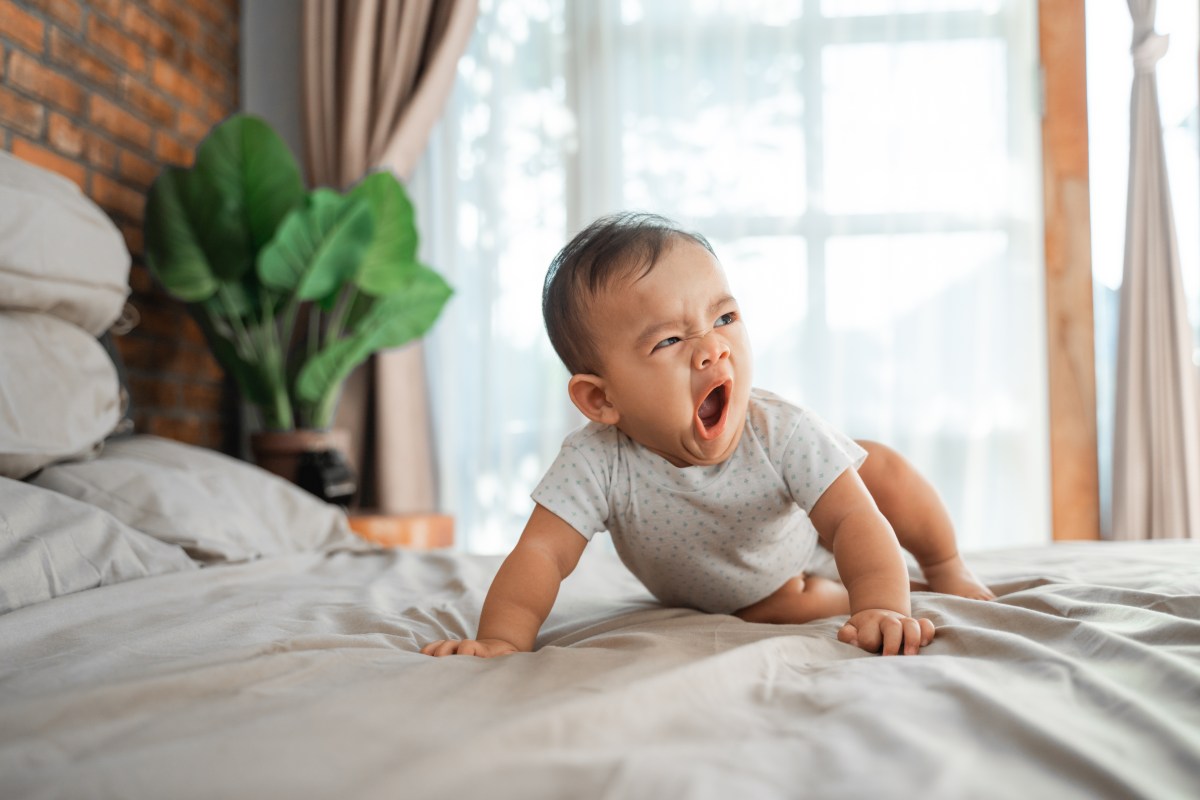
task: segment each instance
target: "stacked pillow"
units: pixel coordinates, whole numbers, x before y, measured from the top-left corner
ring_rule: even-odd
[[[0,476],[21,479],[53,462],[86,457],[96,451],[120,420],[120,391],[116,367],[97,338],[119,317],[127,297],[130,258],[122,236],[107,216],[70,181],[0,151]]]

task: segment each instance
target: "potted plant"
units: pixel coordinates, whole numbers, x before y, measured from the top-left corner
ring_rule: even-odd
[[[264,429],[251,438],[259,464],[296,481],[296,467],[267,455],[280,449],[329,451],[338,437],[329,430],[342,384],[353,369],[378,350],[400,346],[427,333],[452,292],[444,279],[416,259],[417,241],[413,207],[401,183],[390,172],[374,172],[344,193],[327,188],[305,190],[298,165],[285,143],[262,119],[238,113],[214,128],[200,145],[191,169],[166,168],[150,189],[145,214],[145,254],[148,268],[169,294],[186,303],[217,359],[233,378],[242,396],[259,412]]]

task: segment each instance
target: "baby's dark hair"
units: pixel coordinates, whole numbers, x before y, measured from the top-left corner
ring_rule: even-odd
[[[661,255],[675,242],[682,239],[701,245],[715,256],[712,246],[702,235],[684,229],[665,217],[643,212],[621,212],[599,218],[582,230],[558,253],[551,263],[545,279],[542,302],[544,320],[551,344],[571,374],[598,373],[600,365],[595,340],[586,323],[589,302],[618,279],[635,275],[638,279],[649,273]]]

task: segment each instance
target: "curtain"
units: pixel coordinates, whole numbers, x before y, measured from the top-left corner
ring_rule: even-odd
[[[460,80],[416,178],[431,183],[436,261],[456,287],[455,305],[426,342],[440,368],[432,380],[443,497],[454,510],[463,545],[478,552],[503,552],[513,544],[531,508],[530,494],[567,431],[581,422],[565,395],[566,375],[546,340],[539,307],[542,278],[557,249],[597,215],[620,209],[646,209],[672,217],[712,239],[745,313],[756,357],[755,383],[810,407],[853,436],[885,440],[906,454],[941,490],[967,547],[1050,541],[1036,30],[1032,4],[1021,0],[818,0],[788,3],[723,0],[512,0],[482,6],[476,35],[460,64]]]
[[[305,0],[302,26],[305,145],[306,164],[311,183],[345,189],[375,169],[389,169],[403,181],[410,177],[455,80],[458,60],[472,34],[477,13],[477,0]],[[432,510],[436,504],[435,469],[423,350],[419,344],[375,355],[346,381],[334,424],[351,433],[350,459],[360,473],[360,503],[387,512]]]
[[[1156,0],[1128,0],[1134,26],[1132,53],[1134,65],[1130,118],[1130,152],[1125,254],[1118,333],[1113,468],[1113,536],[1118,539],[1200,537],[1200,379],[1193,358],[1192,334],[1187,312],[1164,153],[1155,66],[1167,51],[1167,37],[1155,33]]]

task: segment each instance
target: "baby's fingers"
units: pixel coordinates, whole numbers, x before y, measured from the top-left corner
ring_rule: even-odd
[[[848,622],[842,626],[837,635],[838,641],[851,645],[858,645],[858,632],[856,626]]]
[[[452,655],[456,653],[461,643],[456,640],[438,640],[428,644],[421,649],[421,653],[427,655],[437,657]]]
[[[935,627],[929,619],[921,617],[918,621],[921,633],[921,646],[926,646],[930,644],[935,637]]]
[[[892,617],[888,617],[879,622],[883,640],[882,655],[888,656],[901,654],[907,632],[902,620]]]

